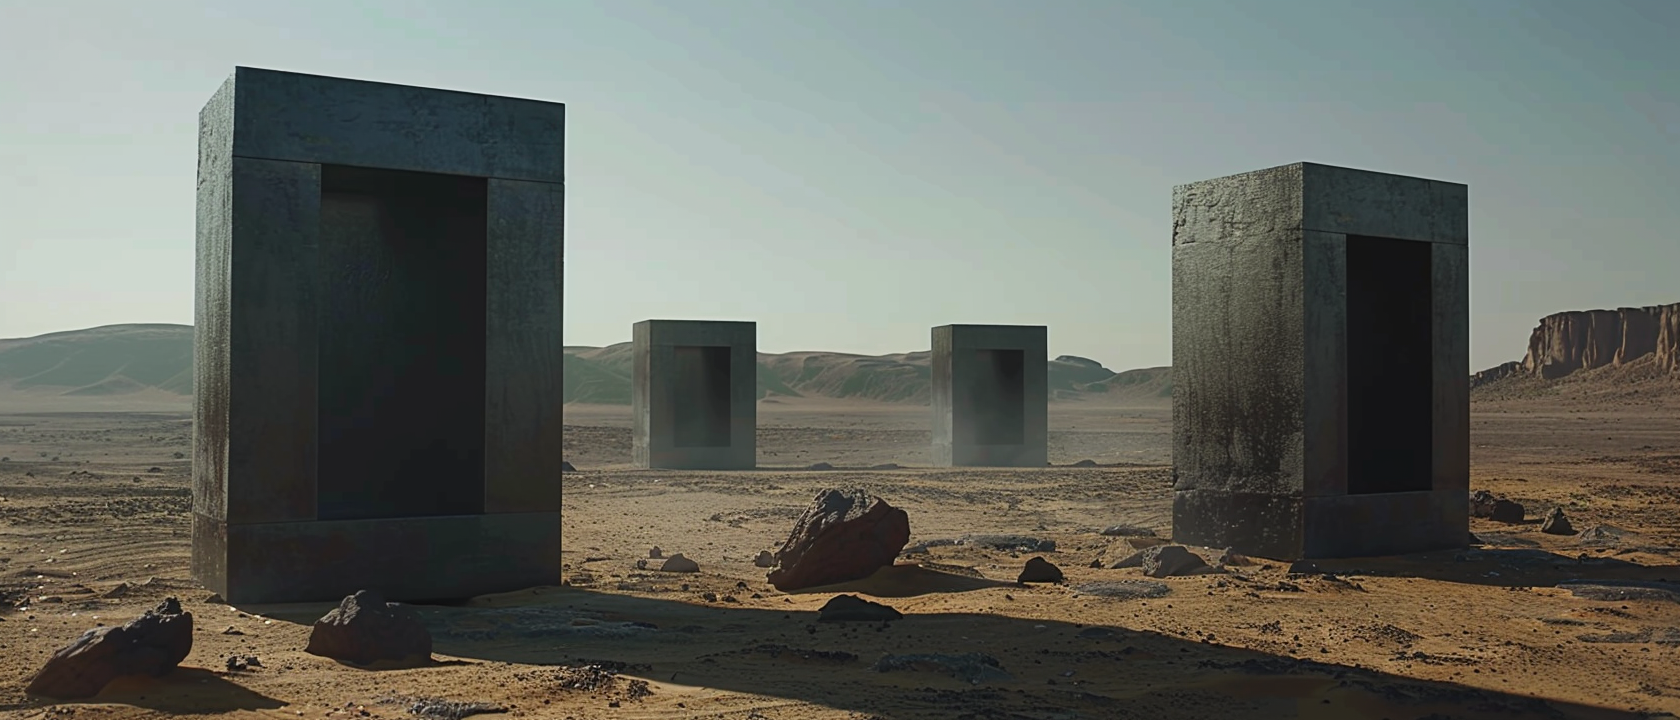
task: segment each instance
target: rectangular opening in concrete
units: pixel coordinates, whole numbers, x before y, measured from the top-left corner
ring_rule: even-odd
[[[484,509],[487,181],[480,178],[347,167],[322,166],[318,273],[318,518],[361,519],[477,514]]]
[[[674,427],[674,446],[679,447],[727,447],[731,446],[730,366],[731,347],[723,346],[678,346],[673,349],[673,366],[672,387]]]
[[[1351,236],[1347,238],[1346,301],[1348,404],[1348,490],[1351,495],[1432,490],[1433,357],[1431,245],[1426,242]]]
[[[1018,349],[982,349],[974,351],[973,359],[974,376],[968,394],[972,402],[967,409],[972,441],[979,445],[1019,445],[1025,441],[1025,351]]]

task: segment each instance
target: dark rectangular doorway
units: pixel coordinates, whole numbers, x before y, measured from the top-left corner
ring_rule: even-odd
[[[960,423],[967,426],[969,442],[978,445],[1020,445],[1025,440],[1025,351],[1018,349],[980,349],[972,352],[966,386],[959,388],[953,407]]]
[[[730,362],[731,348],[727,346],[675,346],[673,350],[673,374],[671,387],[674,424],[674,446],[684,448],[730,447],[731,443],[731,383]]]
[[[1348,492],[1355,495],[1432,490],[1433,392],[1432,278],[1431,245],[1426,242],[1351,236],[1347,237],[1346,302],[1348,405]]]
[[[323,165],[318,258],[318,518],[325,520],[480,514],[484,506],[487,237],[486,180],[479,178]]]

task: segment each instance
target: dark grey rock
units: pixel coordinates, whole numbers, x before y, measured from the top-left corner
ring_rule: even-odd
[[[1028,560],[1018,577],[1016,582],[1025,583],[1057,583],[1063,581],[1064,575],[1060,568],[1041,557],[1034,557]]]
[[[770,568],[775,566],[776,560],[772,552],[767,551],[761,551],[754,561],[755,566],[761,568]]]
[[[1541,532],[1554,535],[1574,535],[1576,532],[1561,507],[1554,507],[1545,515],[1541,528]]]
[[[1175,576],[1204,574],[1215,571],[1200,557],[1181,545],[1166,545],[1146,549],[1141,553],[1140,564],[1146,576],[1157,578]]]
[[[819,611],[818,622],[884,622],[902,619],[902,613],[888,606],[851,595],[837,595],[829,600]]]
[[[807,466],[806,470],[817,471],[826,471],[835,469],[832,464],[825,462],[818,462]]]
[[[660,569],[664,572],[691,573],[698,573],[700,568],[696,561],[686,558],[682,553],[677,553],[666,559]]]
[[[576,472],[576,468],[568,461],[562,461],[561,465],[561,469],[563,473],[567,473]]]
[[[1235,551],[1234,548],[1225,548],[1216,559],[1215,566],[1220,567],[1246,566],[1254,564],[1251,559]]]
[[[1521,523],[1527,514],[1523,506],[1513,501],[1498,497],[1486,490],[1477,490],[1470,495],[1470,516],[1511,524]]]

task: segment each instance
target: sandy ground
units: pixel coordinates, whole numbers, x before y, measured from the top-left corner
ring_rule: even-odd
[[[1473,483],[1526,503],[1531,522],[1513,526],[1473,520],[1484,546],[1421,556],[1318,563],[1325,574],[1289,575],[1285,564],[1262,560],[1227,574],[1167,579],[1146,587],[1141,571],[1090,568],[1132,552],[1130,544],[1095,531],[1120,522],[1170,532],[1169,412],[1165,409],[1053,405],[1050,468],[1026,471],[927,470],[927,410],[840,402],[764,404],[761,409],[761,470],[734,474],[630,470],[628,416],[624,408],[568,407],[565,452],[581,471],[565,476],[565,584],[422,609],[436,641],[438,664],[419,669],[361,670],[303,653],[310,622],[330,605],[235,608],[211,601],[188,573],[190,418],[179,414],[0,415],[0,710],[0,716],[410,717],[413,698],[439,698],[498,706],[510,717],[811,719],[844,718],[1636,718],[1680,711],[1680,602],[1656,592],[1589,600],[1557,585],[1572,580],[1680,581],[1675,514],[1680,507],[1680,413],[1670,406],[1558,409],[1514,402],[1478,404],[1473,416]],[[866,486],[909,512],[915,542],[1003,532],[1056,541],[1057,551],[1040,553],[1068,573],[1067,584],[1022,586],[1012,582],[1029,554],[960,545],[937,546],[863,582],[790,595],[770,589],[751,557],[780,544],[800,511],[821,487]],[[90,703],[52,704],[24,697],[21,687],[46,656],[91,626],[124,622],[166,596],[178,596],[195,615],[195,647],[181,669],[165,678],[122,680]],[[979,652],[998,662],[978,683],[931,669],[876,672],[881,655]],[[814,610],[840,590],[873,597],[907,614],[891,624],[816,624]],[[1539,533],[1538,517],[1561,505],[1579,528],[1613,525],[1622,535],[1597,543]],[[698,560],[702,573],[676,576],[636,568],[655,545]],[[575,668],[593,660],[620,671],[597,688],[579,690]],[[232,654],[258,656],[262,667],[230,673],[224,660]],[[855,470],[887,462],[907,470]],[[820,461],[839,470],[801,470]],[[1099,467],[1065,467],[1086,458]]]

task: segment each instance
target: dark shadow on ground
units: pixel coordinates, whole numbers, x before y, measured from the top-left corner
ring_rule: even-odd
[[[220,673],[193,667],[180,667],[162,677],[131,676],[116,678],[95,697],[77,700],[61,700],[46,698],[28,698],[20,702],[0,706],[0,712],[19,711],[32,709],[45,713],[47,707],[72,708],[81,705],[126,705],[149,709],[171,716],[184,716],[225,713],[239,711],[273,710],[286,706],[282,702],[245,688]]]
[[[905,598],[931,594],[966,592],[1013,585],[1012,583],[988,579],[978,574],[960,574],[942,571],[936,567],[925,567],[921,565],[903,564],[884,567],[866,579],[797,590],[789,594],[820,594],[863,593],[882,598]]]
[[[1320,571],[1340,575],[1419,578],[1458,583],[1502,587],[1547,587],[1569,582],[1608,580],[1680,583],[1680,564],[1646,565],[1615,557],[1597,557],[1583,552],[1572,556],[1536,547],[1484,547],[1380,558],[1318,559],[1308,561]]]
[[[417,608],[432,632],[437,653],[480,660],[540,665],[577,665],[601,661],[648,680],[785,698],[885,718],[1167,718],[1264,717],[1502,719],[1529,717],[1632,720],[1642,714],[1439,682],[1422,681],[1374,670],[1324,663],[1123,628],[969,613],[916,614],[912,602],[900,605],[910,614],[892,623],[818,623],[814,612],[708,604],[552,586],[481,598],[466,606]],[[997,663],[909,663],[910,669],[878,671],[875,663],[887,654],[985,654]],[[308,623],[332,607],[331,603],[246,609],[279,620]],[[1032,588],[1011,591],[1017,601],[1030,601]],[[1134,603],[1139,601],[1093,597],[1092,602]]]

